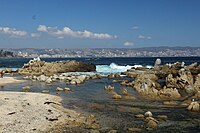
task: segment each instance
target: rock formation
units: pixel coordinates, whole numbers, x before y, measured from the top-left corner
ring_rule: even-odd
[[[50,76],[58,73],[71,72],[85,72],[96,71],[96,66],[92,64],[88,64],[86,63],[73,60],[69,61],[55,62],[46,62],[42,61],[39,59],[35,59],[31,60],[26,64],[19,70],[19,73],[23,75],[43,75]]]

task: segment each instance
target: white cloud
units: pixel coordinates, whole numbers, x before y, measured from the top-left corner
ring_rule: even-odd
[[[138,38],[141,39],[145,39],[146,37],[142,35],[139,35]]]
[[[55,36],[59,38],[63,38],[64,36],[68,36],[80,38],[87,38],[102,39],[113,39],[118,37],[116,36],[115,36],[105,33],[94,33],[90,31],[85,30],[83,31],[74,31],[68,27],[64,27],[64,28],[60,30],[56,27],[48,27],[44,25],[39,25],[38,29],[36,29],[40,32],[44,32],[49,34],[50,35]]]
[[[31,33],[31,37],[36,38],[40,37],[40,34],[38,33]]]
[[[47,27],[44,25],[39,25],[37,29],[38,31],[43,32],[47,32]]]
[[[5,27],[0,27],[0,33],[8,35],[11,37],[24,37],[28,35],[29,34],[25,31],[16,30],[15,28]]]
[[[128,42],[124,42],[124,46],[133,46],[135,44],[132,42],[126,41]]]
[[[139,39],[148,39],[149,40],[153,38],[149,36],[147,36],[147,37],[143,35],[139,35],[138,38]]]
[[[132,29],[135,30],[139,29],[139,26],[133,26]]]

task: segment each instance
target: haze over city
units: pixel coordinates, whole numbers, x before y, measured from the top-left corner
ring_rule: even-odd
[[[200,43],[200,24],[200,0],[194,0],[191,1],[187,0],[128,0],[124,1],[120,0],[73,0],[26,0],[20,0],[16,1],[12,0],[0,0],[0,47],[3,48],[131,48],[146,47],[169,46],[183,46],[198,47]]]

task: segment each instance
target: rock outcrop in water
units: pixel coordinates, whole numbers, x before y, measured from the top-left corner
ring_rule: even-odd
[[[72,60],[65,61],[59,62],[48,62],[42,61],[39,59],[35,59],[31,60],[26,64],[19,70],[19,73],[23,75],[43,75],[50,76],[58,73],[71,72],[87,72],[96,71],[96,66],[92,64],[88,64],[83,62]]]

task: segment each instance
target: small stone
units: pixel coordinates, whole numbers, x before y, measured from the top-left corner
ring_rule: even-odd
[[[42,93],[49,93],[49,90],[43,90]]]
[[[167,120],[168,118],[168,116],[164,115],[158,115],[157,118],[163,120]]]
[[[177,105],[177,102],[173,101],[166,101],[162,103],[165,105],[170,105],[174,106]]]
[[[134,116],[137,118],[144,118],[144,115],[142,114],[138,114]]]
[[[56,91],[63,91],[63,88],[58,87],[57,86]]]
[[[30,91],[30,87],[28,86],[24,86],[26,87],[22,87],[22,90],[26,91]]]
[[[128,131],[133,132],[139,132],[143,130],[140,128],[128,128]]]
[[[157,128],[158,126],[158,121],[152,117],[147,117],[145,120],[147,124],[147,127],[153,129]]]
[[[115,94],[111,97],[114,99],[121,99],[122,97],[122,96],[118,94]]]
[[[69,88],[64,88],[64,91],[71,91],[71,89]]]
[[[114,86],[108,85],[110,86],[105,86],[104,89],[108,91],[113,91],[114,90]]]
[[[106,133],[117,133],[117,130],[111,129],[113,130],[111,130]]]
[[[153,115],[150,111],[146,111],[148,112],[145,112],[144,116],[148,117],[152,117]]]

